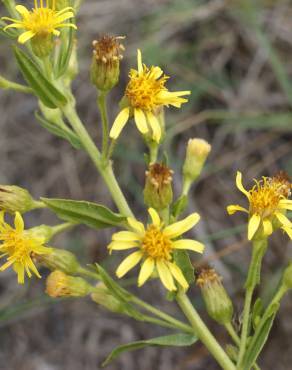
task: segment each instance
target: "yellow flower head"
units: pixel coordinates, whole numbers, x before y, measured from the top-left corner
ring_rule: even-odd
[[[188,283],[180,269],[173,260],[173,251],[183,249],[202,253],[204,249],[204,245],[197,241],[189,239],[185,239],[173,240],[175,239],[190,229],[199,221],[200,217],[197,213],[193,213],[185,219],[165,227],[158,214],[152,207],[148,211],[151,218],[152,223],[148,225],[146,229],[142,223],[132,218],[128,218],[128,223],[132,231],[123,231],[113,234],[112,241],[108,247],[109,251],[116,250],[125,250],[134,248],[138,248],[138,250],[129,255],[119,266],[116,273],[119,278],[123,277],[127,272],[138,264],[142,260],[143,260],[138,279],[138,286],[142,286],[149,278],[156,267],[159,276],[163,284],[168,290],[173,291],[177,290],[174,279],[186,290],[188,287]]]
[[[38,277],[41,277],[32,259],[33,254],[46,254],[51,253],[51,249],[44,246],[44,238],[34,236],[29,230],[24,230],[24,223],[21,214],[18,212],[15,213],[14,228],[12,227],[4,221],[4,212],[0,212],[0,240],[3,244],[0,244],[0,258],[6,257],[7,261],[0,267],[0,271],[3,271],[12,266],[18,276],[18,283],[23,284],[24,282],[24,277],[25,271],[30,278],[32,276],[31,271]]]
[[[46,4],[44,7],[44,0],[40,0],[40,6],[38,5],[38,1],[34,0],[35,7],[30,12],[24,5],[17,5],[15,8],[20,15],[22,19],[15,19],[4,17],[1,19],[13,22],[5,27],[4,30],[11,28],[23,29],[25,31],[18,38],[18,42],[22,44],[31,39],[35,36],[46,37],[51,34],[59,37],[60,33],[59,28],[67,27],[78,28],[72,23],[66,23],[67,20],[74,17],[74,9],[71,7],[67,7],[59,11],[56,11],[55,0],[53,0],[51,6],[46,0]]]
[[[229,205],[227,208],[228,213],[231,215],[238,211],[249,213],[248,232],[248,239],[251,240],[255,235],[257,231],[261,231],[264,236],[268,236],[272,233],[274,229],[280,228],[286,232],[292,240],[292,224],[285,214],[287,210],[292,210],[292,200],[288,199],[291,193],[291,184],[286,176],[282,172],[273,178],[264,177],[259,181],[255,181],[255,185],[248,191],[242,186],[242,174],[237,171],[236,182],[237,188],[246,196],[249,202],[249,210],[238,205]]]
[[[137,50],[138,69],[136,70],[132,69],[129,74],[130,80],[125,91],[125,101],[127,102],[127,106],[123,108],[116,118],[110,132],[110,137],[113,139],[117,139],[131,115],[133,115],[138,129],[142,134],[147,134],[151,128],[152,134],[152,138],[157,142],[159,142],[162,134],[160,124],[157,117],[157,113],[162,106],[167,106],[171,105],[180,108],[182,103],[187,102],[187,99],[181,97],[190,94],[190,91],[169,92],[165,85],[168,78],[163,72],[160,67],[155,66],[149,67],[142,63],[141,51]]]

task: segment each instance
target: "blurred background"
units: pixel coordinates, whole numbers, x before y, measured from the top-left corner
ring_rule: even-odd
[[[191,235],[207,244],[207,252],[201,260],[192,255],[195,266],[209,261],[223,277],[226,287],[236,303],[236,322],[240,322],[240,315],[244,294],[243,285],[250,257],[250,246],[245,237],[245,216],[240,214],[229,218],[225,207],[231,203],[243,203],[246,199],[235,189],[235,174],[238,169],[243,172],[245,185],[250,186],[254,177],[274,175],[278,170],[285,170],[292,177],[292,116],[291,112],[292,100],[292,2],[285,0],[85,0],[78,16],[79,73],[73,85],[77,100],[79,113],[96,142],[100,142],[100,119],[96,104],[96,93],[89,80],[89,69],[92,54],[91,42],[101,34],[125,35],[125,51],[120,84],[112,92],[109,104],[111,121],[118,112],[117,104],[123,93],[129,68],[136,65],[136,49],[141,47],[146,64],[159,64],[171,78],[168,84],[170,90],[192,90],[190,102],[180,110],[168,109],[167,114],[168,134],[164,146],[169,152],[170,163],[175,172],[174,189],[178,196],[181,186],[180,173],[188,137],[203,137],[212,144],[212,151],[204,172],[191,193],[189,211],[198,211],[203,219]],[[109,313],[95,305],[89,299],[53,301],[44,295],[44,281],[31,280],[24,286],[18,286],[13,271],[7,271],[0,276],[0,370],[100,370],[102,361],[115,346],[135,340],[150,338],[165,334],[166,330]],[[36,100],[28,95],[0,90],[0,183],[17,185],[27,188],[36,197],[41,196],[91,200],[113,206],[102,180],[85,154],[74,150],[69,143],[60,140],[41,128],[34,116],[37,107]],[[149,348],[125,354],[108,366],[107,370],[184,370],[219,369],[202,345],[198,343],[190,348]],[[143,144],[133,125],[128,124],[115,154],[115,168],[117,176],[136,214],[145,216],[141,195],[144,179]],[[101,262],[112,272],[122,258],[120,253],[108,260],[106,246],[113,230],[94,231],[82,226],[55,239],[53,245],[74,251],[83,263]],[[259,360],[259,365],[265,370],[291,370],[292,296],[287,295],[283,301],[268,343]],[[264,261],[262,283],[259,293],[266,303],[277,286],[283,268],[291,258],[291,243],[279,232],[273,236]],[[181,316],[175,303],[166,301],[164,291],[154,280],[138,292],[146,300],[173,315]],[[14,63],[8,41],[2,37],[0,44],[0,73],[11,80],[22,81]],[[206,316],[198,289],[193,287],[190,296],[222,344],[230,340],[222,329]],[[59,221],[48,211],[38,211],[26,215],[25,220],[28,227],[44,223],[53,224]],[[7,15],[2,6],[1,15]],[[26,5],[32,6],[31,1],[25,1]]]

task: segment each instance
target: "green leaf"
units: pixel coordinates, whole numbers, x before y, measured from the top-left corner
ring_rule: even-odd
[[[195,273],[194,268],[190,260],[188,253],[184,250],[175,250],[173,256],[174,254],[174,260],[183,273],[184,276],[188,282],[190,284],[194,283],[195,279]]]
[[[73,48],[74,44],[74,38],[76,31],[72,28],[74,27],[70,27],[68,30],[64,30],[61,32],[66,32],[67,34],[66,33],[67,38],[63,37],[62,38],[61,48],[56,68],[57,69],[56,76],[58,78],[60,77],[65,73],[69,63]],[[73,20],[73,19],[69,20],[72,24]]]
[[[252,314],[252,323],[255,330],[260,321],[261,316],[263,312],[263,306],[261,298],[257,298],[257,299],[253,307]]]
[[[279,304],[277,303],[269,307],[268,312],[267,310],[262,319],[259,323],[256,330],[254,335],[250,341],[246,352],[243,361],[242,367],[247,370],[249,370],[255,362],[268,338],[270,331],[272,327],[275,316],[279,308]]]
[[[81,143],[77,135],[69,128],[65,125],[61,126],[58,124],[51,122],[42,116],[37,112],[35,112],[35,116],[39,122],[42,127],[46,129],[51,133],[70,142],[73,147],[77,149],[81,149],[83,148]]]
[[[180,196],[175,202],[172,207],[172,215],[176,218],[184,211],[187,205],[188,197],[185,195],[181,196]]]
[[[110,292],[116,299],[120,301],[123,307],[123,313],[139,321],[146,321],[147,317],[147,316],[143,314],[139,311],[133,306],[129,303],[131,300],[132,296],[133,295],[124,289],[109,276],[109,275],[100,265],[96,264],[97,269],[99,274],[100,274],[101,279]]]
[[[126,218],[120,214],[114,213],[109,209],[102,205],[90,202],[85,201],[81,201],[62,199],[57,199],[41,198],[44,203],[54,212],[56,213],[58,217],[66,221],[80,223],[96,229],[98,229],[120,225]]]
[[[139,349],[150,346],[160,346],[164,347],[173,346],[189,346],[193,344],[198,340],[195,335],[178,333],[171,335],[158,337],[147,340],[136,341],[134,342],[119,346],[113,350],[103,363],[102,366],[108,365],[111,361],[115,359],[120,355],[125,352],[131,351]]]
[[[21,72],[24,78],[31,87],[36,95],[42,102],[46,106],[50,108],[59,108],[66,105],[67,101],[66,97],[49,81],[48,81],[34,61],[31,60],[27,54],[17,47],[14,47],[14,51],[17,62]]]

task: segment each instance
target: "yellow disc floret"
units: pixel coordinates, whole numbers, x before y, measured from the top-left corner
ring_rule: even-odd
[[[153,225],[149,225],[146,230],[144,237],[142,240],[142,244],[141,249],[149,256],[153,258],[161,258],[166,260],[170,260],[171,258],[172,245],[170,239],[164,235],[162,231],[157,226]]]

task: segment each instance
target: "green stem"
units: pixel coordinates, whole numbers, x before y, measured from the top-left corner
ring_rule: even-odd
[[[101,155],[79,118],[75,110],[72,106],[68,104],[67,106],[63,107],[63,112],[64,114],[79,137],[85,149],[92,160],[94,164],[99,171],[108,187],[113,199],[115,202],[119,210],[123,215],[132,217],[133,215],[123,194],[112,171],[111,163],[108,163],[107,166],[103,166],[101,160]]]
[[[52,237],[59,233],[60,233],[74,226],[76,224],[74,224],[70,222],[65,222],[67,223],[63,223],[52,227]]]
[[[235,344],[239,345],[240,343],[240,339],[231,323],[227,323],[224,325],[231,338],[232,338]]]
[[[240,339],[234,328],[231,323],[228,323],[224,325],[231,338],[232,338],[234,342],[238,347],[240,344]],[[256,364],[253,365],[254,370],[260,370],[259,366]]]
[[[149,150],[149,155],[150,163],[155,163],[157,161],[158,151],[159,146],[158,145],[156,142],[151,142],[148,144]]]
[[[6,79],[4,77],[0,76],[0,88],[3,89],[12,90],[24,93],[32,93],[33,91],[30,87],[19,84]]]
[[[193,333],[193,329],[188,325],[182,322],[163,312],[149,304],[138,298],[139,297],[132,296],[131,301],[137,305],[143,308],[147,311],[150,312],[159,317],[165,321],[171,324],[178,329],[182,330],[189,333]]]
[[[246,290],[245,300],[243,314],[243,321],[241,334],[241,338],[239,350],[238,363],[238,369],[241,366],[246,348],[247,340],[249,334],[250,322],[250,312],[252,299],[254,290],[257,284],[259,284],[260,280],[261,263],[267,246],[267,239],[258,239],[253,242],[252,256],[248,274],[245,286]]]
[[[109,131],[108,133],[109,127],[106,101],[107,97],[107,93],[105,92],[101,92],[98,97],[97,101],[101,116],[103,136],[102,137],[102,157],[104,161],[107,158]]]
[[[192,326],[196,334],[199,338],[205,345],[213,356],[221,366],[225,370],[235,370],[235,366],[222,348],[206,326],[186,295],[186,294],[181,291],[177,295],[177,302]]]
[[[89,278],[95,279],[96,280],[100,280],[100,275],[97,273],[93,271],[91,271],[88,269],[84,268],[80,266],[78,269],[77,274],[85,276]]]

